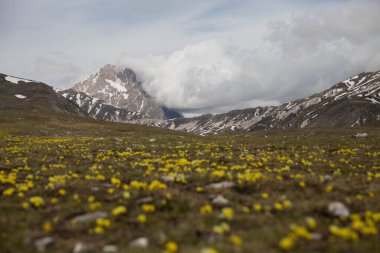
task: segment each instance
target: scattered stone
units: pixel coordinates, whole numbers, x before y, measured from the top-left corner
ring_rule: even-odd
[[[105,245],[103,248],[103,252],[106,253],[116,253],[120,250],[119,249],[116,245]]]
[[[73,132],[69,131],[65,131],[65,135],[68,136],[74,136],[75,134]]]
[[[53,243],[54,241],[53,237],[44,237],[35,241],[35,245],[38,252],[43,252],[45,251],[47,246]]]
[[[99,191],[99,187],[92,187],[91,190],[96,192]]]
[[[328,211],[330,214],[331,215],[337,217],[347,217],[351,214],[350,213],[348,209],[343,203],[339,202],[331,202],[328,206]]]
[[[139,237],[141,238],[138,238],[130,242],[130,246],[132,247],[147,248],[149,244],[149,242],[148,238],[144,237]]]
[[[164,175],[166,176],[162,176],[161,179],[163,181],[166,183],[168,183],[173,181],[177,178],[174,176]]]
[[[217,197],[212,200],[212,204],[219,205],[227,205],[229,202],[229,200],[225,198],[221,195],[218,195]]]
[[[164,231],[160,230],[156,235],[157,240],[161,243],[163,243],[167,241],[168,239],[168,238]]]
[[[156,138],[152,138],[148,140],[151,142],[155,142],[156,140]]]
[[[359,133],[353,136],[356,136],[354,137],[361,138],[365,138],[369,136],[367,133]]]
[[[96,211],[98,212],[94,212],[81,215],[77,216],[72,219],[72,222],[77,223],[81,223],[93,221],[99,218],[105,218],[107,217],[107,213],[106,212]]]
[[[153,202],[153,198],[151,197],[147,197],[137,200],[137,204],[142,204],[149,203]]]
[[[81,242],[77,242],[74,247],[73,249],[73,253],[82,253],[88,251],[88,247],[83,243]]]
[[[218,190],[223,189],[230,188],[236,185],[235,184],[234,182],[226,181],[222,181],[224,182],[213,183],[207,186],[209,188],[215,189]]]
[[[334,178],[333,177],[329,175],[325,175],[324,177],[324,181],[330,181]]]
[[[311,239],[317,241],[318,241],[322,239],[322,235],[319,233],[310,233]]]

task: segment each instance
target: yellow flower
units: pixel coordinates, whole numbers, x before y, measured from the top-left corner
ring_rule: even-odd
[[[241,237],[240,237],[236,235],[231,235],[229,238],[231,243],[235,245],[236,246],[241,246],[243,241],[242,241]]]
[[[222,216],[227,219],[229,220],[233,219],[234,213],[233,209],[231,208],[223,208],[222,211]]]
[[[166,243],[165,246],[167,252],[174,253],[178,251],[178,247],[177,243],[173,242],[174,241],[170,241]]]
[[[31,204],[35,207],[39,207],[45,205],[45,203],[44,199],[38,196],[33,196],[35,197],[31,197],[29,200]]]
[[[146,223],[147,217],[146,219],[146,215],[142,214],[138,215],[137,218],[138,222],[144,224],[142,223]]]
[[[359,240],[359,237],[357,233],[349,228],[341,228],[335,225],[330,225],[329,230],[331,234],[341,238],[345,240],[348,240],[355,241]]]
[[[328,185],[327,187],[326,185],[325,191],[328,192],[332,192],[334,187],[332,185]]]
[[[261,212],[262,210],[262,205],[258,204],[254,204],[253,207],[253,209],[257,212]]]
[[[122,214],[127,212],[127,208],[124,206],[119,206],[117,207],[112,210],[112,214],[115,216],[118,216]]]
[[[297,225],[293,225],[292,224],[291,229],[296,236],[300,238],[305,238],[303,239],[311,240],[311,236],[309,232],[305,227]]]
[[[76,202],[80,202],[81,201],[79,195],[78,194],[74,194],[73,196],[73,200],[78,201]]]
[[[100,208],[101,207],[101,203],[99,202],[93,202],[95,203],[90,203],[89,205],[89,209],[93,211],[94,211]]]
[[[261,196],[262,198],[267,199],[269,198],[269,194],[267,193],[262,193]]]
[[[10,188],[6,189],[3,193],[4,196],[10,196],[14,193],[15,189],[13,188]]]
[[[230,228],[228,224],[226,223],[222,223],[219,225],[215,225],[213,228],[213,232],[217,234],[223,234],[227,232],[229,232]]]
[[[111,226],[111,221],[109,219],[105,218],[98,218],[96,221],[96,225],[99,227],[107,228]]]
[[[143,204],[142,206],[142,210],[147,213],[151,213],[155,212],[155,206],[152,204]]]
[[[199,192],[203,192],[204,191],[203,187],[198,186],[197,188],[196,186],[196,191]]]
[[[125,191],[123,194],[123,198],[128,199],[130,199],[131,196],[129,192]]]
[[[203,214],[209,214],[213,212],[213,207],[210,205],[205,205],[200,208],[200,213]]]
[[[111,177],[111,184],[116,185],[114,186],[119,187],[121,184],[121,180],[117,178],[113,177],[112,179]]]
[[[103,234],[104,232],[104,228],[102,227],[96,226],[94,230],[94,233],[99,234]]]
[[[315,219],[311,217],[307,217],[306,219],[306,223],[309,228],[313,230],[314,229],[316,228],[317,224],[316,220]]]
[[[93,196],[89,196],[88,199],[88,203],[93,203],[95,201],[95,197]]]
[[[290,208],[291,206],[291,202],[289,200],[285,200],[285,202],[284,200],[282,204],[284,208]]]
[[[104,181],[105,179],[105,177],[103,175],[99,174],[96,176],[96,179],[99,181]]]
[[[58,192],[59,194],[63,196],[66,195],[66,190],[64,189],[60,189]]]
[[[44,232],[48,234],[52,232],[53,228],[52,224],[50,222],[46,222],[43,224],[43,228]]]
[[[29,203],[27,202],[23,202],[22,205],[23,210],[24,209],[28,209],[29,207]]]
[[[274,208],[278,211],[282,211],[284,208],[282,204],[278,202],[277,201],[274,205]]]
[[[115,191],[115,189],[114,188],[110,188],[107,190],[108,194],[112,195]]]
[[[59,200],[56,198],[54,197],[50,199],[50,203],[53,204],[57,204]]]
[[[151,191],[158,190],[162,190],[167,188],[166,184],[159,182],[161,181],[155,180],[151,182],[148,188]]]
[[[294,239],[289,237],[284,237],[286,238],[281,239],[279,243],[279,247],[282,249],[287,251],[292,249],[293,247],[294,249],[294,243],[295,245]]]

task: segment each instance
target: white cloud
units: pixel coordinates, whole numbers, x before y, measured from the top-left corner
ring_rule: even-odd
[[[135,59],[127,58],[120,60],[124,65],[137,71],[141,77],[146,89],[169,107],[188,110],[193,109],[204,110],[204,108],[208,108],[214,111],[219,107],[228,107],[232,105],[242,103],[258,96],[264,96],[265,87],[256,79],[262,75],[256,71],[253,56],[243,55],[241,50],[230,46],[220,41],[214,40],[210,40],[196,44],[186,46],[184,49],[176,51],[167,56],[157,56]]]

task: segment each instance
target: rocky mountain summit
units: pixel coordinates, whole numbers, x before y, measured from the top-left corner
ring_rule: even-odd
[[[70,89],[58,92],[63,95],[68,99],[72,101],[96,119],[109,120],[120,122],[128,122],[132,120],[147,118],[157,120],[163,120],[177,117],[181,117],[181,114],[169,109],[158,102],[155,98],[150,96],[144,89],[133,70],[126,68],[119,68],[113,65],[106,65],[93,74],[88,78],[76,84]]]

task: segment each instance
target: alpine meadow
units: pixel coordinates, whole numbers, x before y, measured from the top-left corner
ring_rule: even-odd
[[[254,252],[277,253],[380,253],[380,38],[379,22],[380,2],[373,0],[274,0],[264,1],[224,0],[212,1],[80,0],[76,1],[42,0],[2,0],[0,4],[0,30],[3,34],[0,48],[0,253],[7,253],[237,253]]]

